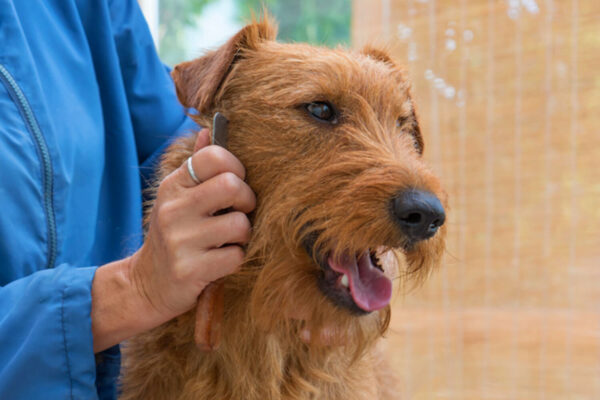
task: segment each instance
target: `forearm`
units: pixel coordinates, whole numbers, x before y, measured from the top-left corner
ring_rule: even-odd
[[[131,273],[132,261],[136,255],[107,264],[97,269],[92,285],[92,305],[91,312],[93,343],[94,353],[99,352],[119,343],[135,335],[153,328],[167,321],[170,317],[159,313],[140,293],[136,288]]]

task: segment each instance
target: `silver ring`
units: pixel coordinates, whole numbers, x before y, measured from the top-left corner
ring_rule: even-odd
[[[196,184],[200,184],[201,182],[197,177],[194,171],[192,163],[192,157],[190,156],[187,160],[187,167],[189,174],[192,179]]]

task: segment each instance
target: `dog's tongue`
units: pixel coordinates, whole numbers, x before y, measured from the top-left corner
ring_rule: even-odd
[[[366,311],[371,312],[382,308],[388,305],[391,299],[392,287],[391,281],[386,277],[382,271],[374,266],[371,260],[370,253],[366,252],[358,258],[347,254],[342,257],[340,261],[329,257],[328,262],[331,269],[348,277],[350,290],[353,299],[357,306]]]

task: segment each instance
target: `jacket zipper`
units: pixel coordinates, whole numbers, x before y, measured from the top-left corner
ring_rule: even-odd
[[[47,226],[48,246],[48,255],[46,268],[53,268],[55,263],[57,250],[57,237],[53,195],[53,173],[50,155],[45,139],[43,135],[29,103],[23,92],[7,69],[0,63],[0,79],[4,84],[20,112],[24,121],[32,135],[37,148],[41,163],[43,190],[44,196],[43,200]]]

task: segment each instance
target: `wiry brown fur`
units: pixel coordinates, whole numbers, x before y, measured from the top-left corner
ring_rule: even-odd
[[[358,399],[397,398],[384,361],[373,346],[386,330],[390,316],[390,307],[360,317],[331,303],[317,287],[318,265],[304,249],[306,237],[315,233],[316,247],[337,254],[356,254],[377,247],[387,273],[411,281],[422,279],[439,261],[444,248],[444,228],[432,238],[410,247],[390,215],[390,198],[405,188],[417,188],[433,192],[445,203],[444,192],[421,158],[422,141],[405,74],[382,49],[369,48],[360,53],[274,42],[274,26],[267,19],[248,26],[220,49],[194,61],[180,65],[173,73],[181,103],[201,111],[195,118],[201,125],[210,126],[213,113],[220,110],[229,120],[229,149],[247,168],[247,181],[257,195],[258,205],[252,216],[253,234],[242,271],[225,279],[225,308],[220,349],[209,353],[198,352],[193,341],[194,315],[192,311],[129,341],[125,348],[121,399]],[[160,177],[176,169],[192,153],[194,137],[178,140],[167,152],[161,164]],[[338,124],[332,125],[312,119],[301,105],[316,101],[330,101],[340,112]],[[318,333],[325,327],[333,327],[342,345],[327,345]],[[300,331],[308,326],[313,334],[309,343],[302,339]],[[302,315],[304,320],[294,319],[291,315]]]

